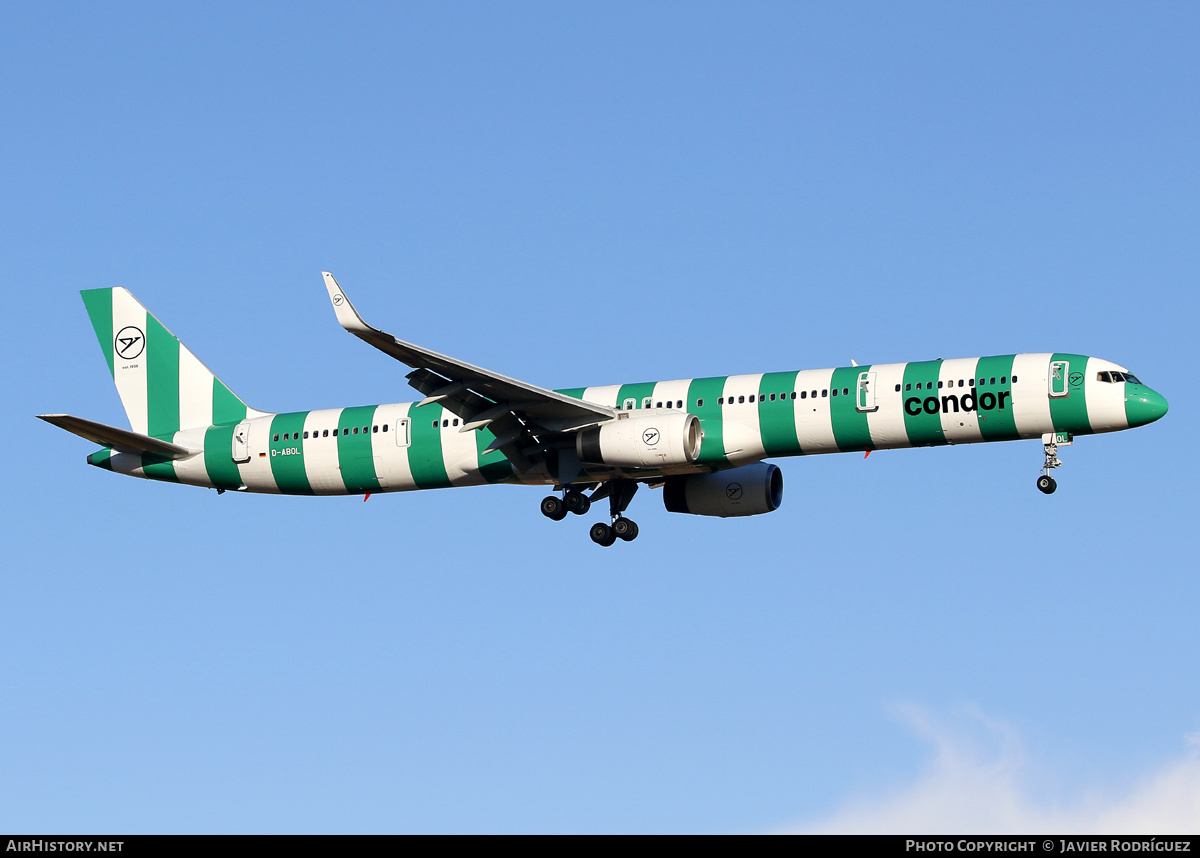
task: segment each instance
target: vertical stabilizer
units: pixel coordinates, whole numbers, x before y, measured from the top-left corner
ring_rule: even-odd
[[[251,409],[203,364],[125,288],[84,289],[81,294],[131,426],[134,432],[154,437],[170,436],[177,430],[233,423],[262,413]]]

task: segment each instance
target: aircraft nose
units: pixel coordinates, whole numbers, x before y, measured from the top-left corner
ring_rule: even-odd
[[[1127,385],[1125,405],[1128,423],[1130,427],[1141,426],[1156,421],[1166,414],[1169,406],[1165,397],[1153,390],[1143,385]]]

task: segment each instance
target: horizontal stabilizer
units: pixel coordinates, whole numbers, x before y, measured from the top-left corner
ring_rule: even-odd
[[[85,439],[120,452],[138,455],[149,454],[171,459],[187,458],[203,451],[189,449],[144,435],[127,430],[64,414],[36,415],[41,419]]]

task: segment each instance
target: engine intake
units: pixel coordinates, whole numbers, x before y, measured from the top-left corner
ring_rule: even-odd
[[[732,517],[756,515],[774,511],[781,505],[783,491],[783,473],[776,465],[760,462],[710,474],[701,474],[668,478],[664,486],[664,503],[667,511],[719,517]]]
[[[694,415],[679,411],[656,410],[652,413],[625,417],[580,431],[576,437],[576,452],[582,462],[630,468],[663,467],[687,465],[694,463],[699,456],[703,435],[699,419]]]

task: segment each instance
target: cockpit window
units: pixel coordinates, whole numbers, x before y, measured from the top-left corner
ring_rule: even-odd
[[[1115,383],[1119,383],[1126,382],[1136,384],[1141,384],[1137,377],[1129,373],[1118,371],[1104,371],[1097,374],[1098,380],[1102,382]]]

